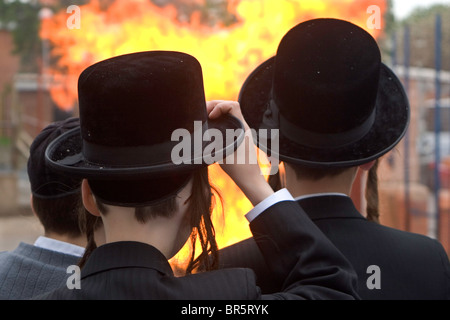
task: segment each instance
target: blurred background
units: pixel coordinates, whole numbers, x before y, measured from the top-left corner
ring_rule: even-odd
[[[187,52],[198,58],[203,67],[207,99],[237,99],[241,85],[254,68],[276,53],[277,46],[283,35],[299,22],[313,18],[326,17],[345,19],[363,27],[376,38],[382,50],[383,59],[400,77],[409,96],[412,110],[411,126],[405,140],[383,159],[380,171],[381,223],[396,228],[426,235],[438,239],[450,254],[450,1],[372,0],[91,0],[0,0],[0,251],[14,249],[20,241],[32,242],[43,231],[29,208],[30,193],[26,169],[29,147],[35,136],[50,122],[77,115],[77,79],[82,70],[93,63],[119,54],[150,50],[174,50]],[[252,206],[234,184],[216,167],[211,167],[212,181],[223,194],[225,215],[215,212],[219,247],[223,247],[250,236],[247,223],[242,217]],[[364,176],[360,176],[353,191],[353,201],[364,212]]]

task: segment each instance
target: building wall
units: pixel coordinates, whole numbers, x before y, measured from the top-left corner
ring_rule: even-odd
[[[17,55],[13,55],[14,45],[12,36],[9,31],[0,29],[0,122],[0,137],[11,133],[9,131],[6,127],[11,116],[11,111],[13,100],[13,89],[14,75],[18,72],[20,64],[20,59]]]
[[[12,36],[9,31],[0,29],[0,215],[11,213],[16,209],[18,196],[17,191],[17,183],[16,174],[10,170],[11,158],[11,145],[12,131],[11,122],[13,98],[14,75],[19,71],[20,60],[18,56],[12,54],[14,47]]]

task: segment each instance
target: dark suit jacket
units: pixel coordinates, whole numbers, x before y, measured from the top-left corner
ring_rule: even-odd
[[[254,272],[249,269],[232,269],[201,273],[178,278],[174,276],[166,258],[155,248],[146,244],[137,242],[116,242],[101,246],[92,253],[81,273],[81,289],[70,290],[64,287],[39,298],[44,299],[146,299],[187,300],[205,299],[209,300],[280,299],[354,299],[355,294],[356,275],[348,262],[341,254],[312,223],[296,202],[286,201],[273,205],[251,223],[251,229],[260,246],[260,250],[267,259],[275,261],[273,273],[285,280],[278,294],[262,295],[255,282]]]
[[[449,260],[441,244],[437,241],[424,236],[401,231],[370,222],[361,215],[354,206],[351,198],[336,196],[321,196],[302,200],[298,202],[313,221],[336,246],[352,264],[358,275],[358,293],[362,299],[389,300],[421,300],[426,299],[439,300],[450,299],[450,267]],[[270,292],[277,289],[281,282],[268,268],[253,239],[250,239],[224,249],[220,251],[221,267],[248,267],[253,268],[257,276],[257,282],[264,292]],[[367,269],[371,266],[379,267],[379,282],[381,289],[369,289],[367,282],[374,284],[376,272]]]

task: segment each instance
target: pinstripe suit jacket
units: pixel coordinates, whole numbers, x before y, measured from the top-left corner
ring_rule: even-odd
[[[358,275],[358,293],[363,300],[450,300],[450,265],[448,257],[441,244],[435,240],[424,236],[393,229],[368,221],[358,212],[350,198],[338,196],[322,196],[307,198],[298,202],[312,220],[352,264]],[[258,247],[253,239],[249,239],[219,251],[222,268],[237,267],[248,267],[254,270],[259,281],[257,281],[263,292],[271,292],[280,286],[280,279],[273,275]],[[368,288],[367,282],[374,272],[367,269],[371,266],[378,266],[380,270],[380,288]]]
[[[354,299],[356,275],[347,261],[314,225],[295,201],[284,201],[276,204],[266,210],[249,225],[265,257],[274,261],[273,272],[286,281],[278,294],[262,296],[255,282],[254,272],[249,269],[230,269],[201,273],[178,278],[174,276],[166,258],[155,248],[147,244],[136,242],[114,242],[98,247],[91,255],[81,273],[81,289],[68,290],[65,286],[39,298],[44,299],[106,299],[110,300],[127,299],[199,300],[245,300],[268,299]]]
[[[28,299],[55,289],[65,284],[69,275],[66,273],[67,267],[78,263],[79,257],[45,249],[21,242],[18,247],[11,252],[0,252],[0,299],[16,300],[23,299]]]

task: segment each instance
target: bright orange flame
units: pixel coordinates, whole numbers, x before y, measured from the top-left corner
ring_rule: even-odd
[[[366,9],[372,5],[378,5],[383,13],[386,7],[385,0],[325,0],[229,1],[228,10],[238,18],[238,22],[228,27],[218,24],[212,27],[201,23],[199,13],[195,12],[190,17],[188,22],[180,22],[176,8],[172,5],[161,7],[154,5],[148,0],[116,0],[106,9],[102,10],[99,0],[93,0],[88,4],[81,6],[81,29],[67,29],[66,22],[70,15],[64,11],[56,14],[51,19],[44,19],[41,30],[41,37],[50,41],[53,46],[52,55],[59,58],[57,67],[49,72],[56,74],[67,74],[77,77],[88,65],[110,57],[131,52],[153,50],[167,50],[182,51],[193,55],[200,61],[203,67],[207,99],[236,99],[242,82],[255,66],[275,54],[279,41],[287,31],[301,21],[319,17],[334,17],[348,20],[366,29],[369,16]],[[65,86],[67,93],[59,87],[51,91],[55,101],[65,101],[64,106],[59,104],[66,109],[75,106],[77,97],[76,86],[72,78]],[[367,30],[376,37],[379,33],[380,29]],[[69,97],[58,97],[64,93]]]
[[[98,61],[111,57],[132,52],[154,50],[169,50],[186,52],[196,57],[202,63],[207,100],[222,99],[236,100],[241,86],[248,74],[258,65],[275,54],[280,40],[287,31],[300,22],[314,18],[336,18],[348,20],[362,27],[376,37],[380,34],[381,30],[367,28],[367,22],[371,14],[367,12],[368,7],[375,5],[379,7],[382,14],[386,11],[386,0],[272,0],[250,1],[228,0],[228,13],[237,17],[237,22],[227,26],[219,22],[212,26],[202,23],[200,11],[196,11],[187,17],[181,16],[174,5],[159,7],[146,0],[115,0],[108,8],[102,8],[100,0],[93,0],[88,4],[81,6],[81,29],[67,29],[66,22],[70,15],[64,11],[56,14],[51,18],[43,20],[40,37],[49,41],[52,46],[51,55],[59,58],[58,64],[48,72],[57,76],[58,84],[50,91],[54,100],[61,108],[68,110],[76,105],[77,97],[76,78],[86,67]],[[250,203],[230,179],[219,171],[218,166],[213,166],[211,172],[213,183],[225,194],[225,226],[216,231],[218,244],[222,247],[251,236],[244,214],[252,207]],[[183,1],[183,3],[201,5],[204,1]]]

